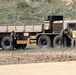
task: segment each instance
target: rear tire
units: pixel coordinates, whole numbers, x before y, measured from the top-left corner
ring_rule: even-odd
[[[41,48],[46,48],[51,46],[51,41],[49,37],[50,36],[44,35],[43,35],[39,37],[38,42],[38,46]]]
[[[1,45],[4,50],[9,50],[13,49],[12,43],[9,36],[7,36],[3,38],[1,42]]]
[[[21,45],[19,44],[15,44],[15,48],[18,49],[22,48],[21,47]]]
[[[15,48],[18,49],[25,49],[27,45],[28,44],[16,44]]]
[[[27,45],[28,44],[22,44],[22,49],[25,49]]]

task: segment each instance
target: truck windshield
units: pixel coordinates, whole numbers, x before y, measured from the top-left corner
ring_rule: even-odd
[[[76,23],[68,23],[68,29],[76,29]]]

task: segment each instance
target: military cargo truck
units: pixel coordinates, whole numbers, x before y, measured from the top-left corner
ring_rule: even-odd
[[[62,29],[63,29],[67,28],[69,32],[70,33],[66,35],[65,38],[64,43],[65,41],[65,46],[71,46],[71,43],[73,39],[74,41],[72,44],[72,46],[75,41],[76,35],[76,29],[75,31],[76,27],[76,20],[66,21],[63,20],[63,16],[61,15],[55,15],[57,16],[53,15],[55,16],[48,16],[46,20],[45,19],[44,23],[39,25],[39,24],[32,25],[34,24],[26,25],[0,25],[0,47],[6,50],[10,50],[12,46],[10,39],[10,36],[9,36],[11,32],[9,31],[12,29],[14,30],[15,36],[17,35],[19,36],[15,37],[15,41],[14,44],[16,49],[23,48],[23,49],[29,44],[33,44],[33,43],[37,44],[40,48],[47,47],[57,47],[61,46],[60,36],[62,33],[61,34]]]

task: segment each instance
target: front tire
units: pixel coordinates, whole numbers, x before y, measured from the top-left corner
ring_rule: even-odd
[[[39,37],[38,42],[38,46],[41,48],[46,48],[51,46],[51,41],[49,37],[50,36],[44,35],[43,35]]]

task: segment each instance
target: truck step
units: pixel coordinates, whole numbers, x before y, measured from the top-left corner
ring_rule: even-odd
[[[36,40],[36,36],[30,36],[30,40]]]
[[[30,40],[30,43],[36,43],[36,39],[32,39],[34,40]]]

